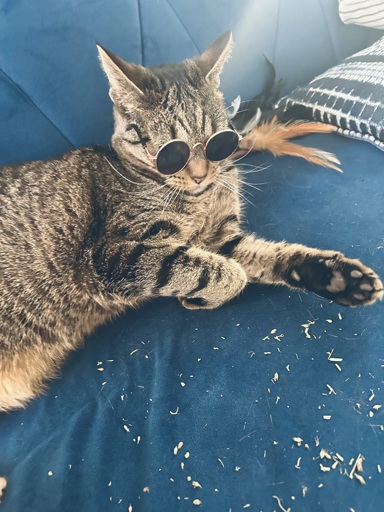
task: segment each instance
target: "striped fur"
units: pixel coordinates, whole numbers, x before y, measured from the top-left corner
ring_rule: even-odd
[[[243,232],[241,225],[241,207],[237,170],[227,162],[223,164],[207,162],[199,145],[186,169],[173,176],[165,177],[158,173],[150,156],[165,142],[176,136],[188,141],[191,146],[204,141],[216,131],[228,126],[222,96],[218,89],[219,73],[230,48],[230,37],[227,33],[200,56],[177,65],[148,69],[126,63],[106,50],[100,49],[101,60],[109,79],[115,115],[115,129],[111,146],[78,149],[55,159],[0,169],[0,410],[4,411],[23,406],[45,389],[47,379],[53,378],[68,353],[80,346],[86,336],[124,310],[159,296],[174,296],[187,308],[216,308],[238,295],[249,282],[279,284],[308,289],[346,305],[369,304],[382,297],[382,283],[373,272],[356,260],[349,260],[339,253],[317,250],[298,245],[268,242]]]

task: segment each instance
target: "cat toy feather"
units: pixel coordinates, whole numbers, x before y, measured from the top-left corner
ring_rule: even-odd
[[[329,133],[336,130],[333,126],[315,122],[301,121],[292,121],[285,123],[279,121],[275,115],[271,120],[262,122],[247,133],[240,142],[239,149],[234,155],[235,159],[250,152],[267,150],[277,157],[288,155],[302,158],[314,164],[335,169],[341,173],[340,162],[334,154],[326,151],[301,145],[290,141],[292,139],[314,133]]]

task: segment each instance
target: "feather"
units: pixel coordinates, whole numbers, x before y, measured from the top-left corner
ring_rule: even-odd
[[[232,120],[237,114],[239,110],[241,103],[241,97],[239,94],[232,102],[230,107],[227,109],[227,113],[228,119]],[[231,111],[228,109],[232,108],[233,110]]]
[[[291,142],[290,139],[307,135],[313,133],[329,133],[335,131],[335,127],[317,122],[295,121],[284,123],[279,122],[276,116],[269,121],[263,122],[254,128],[243,137],[239,144],[239,150],[234,154],[234,158],[238,158],[240,154],[244,154],[250,152],[266,150],[270,152],[275,156],[280,156],[287,155],[299,157],[318,165],[332,168],[338,171],[342,172],[339,166],[340,162],[334,154],[319,149],[307,147]]]
[[[272,112],[272,117],[276,114],[274,106],[280,96],[280,92],[285,83],[282,79],[276,81],[276,72],[272,63],[264,55],[267,71],[265,81],[262,91],[250,100],[243,102],[239,96],[232,103],[233,108],[235,103],[240,99],[241,108],[234,109],[230,117],[231,123],[239,133],[245,133],[258,124],[260,119],[269,119]]]

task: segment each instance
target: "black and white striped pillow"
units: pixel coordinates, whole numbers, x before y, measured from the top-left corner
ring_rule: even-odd
[[[346,24],[352,24],[365,26],[373,28],[382,29],[384,28],[384,2],[381,0],[339,0],[339,14],[342,21]]]
[[[276,106],[280,110],[278,115],[282,120],[297,119],[314,120],[336,126],[338,132],[344,135],[369,141],[384,151],[384,37],[366,49],[361,51],[346,59],[340,64],[328,70],[314,79],[306,86],[297,88],[288,96],[282,98]]]

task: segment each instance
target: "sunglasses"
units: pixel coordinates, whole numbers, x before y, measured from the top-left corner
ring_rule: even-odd
[[[155,156],[150,155],[147,150],[149,158],[155,161],[157,170],[164,175],[173,175],[185,168],[190,161],[192,152],[191,147],[184,141],[179,139],[175,139],[163,144]],[[232,154],[236,152],[241,137],[235,130],[227,129],[218,132],[212,135],[205,144],[199,143],[195,144],[192,149],[202,144],[205,156],[210,162],[219,162],[229,158]]]

